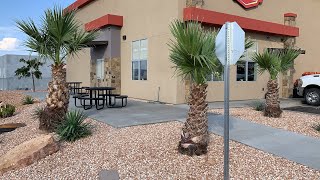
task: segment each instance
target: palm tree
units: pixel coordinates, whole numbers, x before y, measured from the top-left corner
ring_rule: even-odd
[[[17,27],[26,34],[28,38],[25,43],[26,47],[30,49],[31,52],[36,52],[42,57],[49,59],[53,62],[52,67],[52,80],[48,85],[48,92],[45,111],[48,113],[48,117],[41,119],[40,117],[40,129],[51,131],[54,129],[61,119],[55,117],[63,117],[68,110],[69,98],[68,87],[66,81],[66,76],[65,61],[67,57],[74,56],[82,49],[87,47],[87,43],[95,39],[97,35],[95,31],[89,32],[85,32],[82,26],[75,18],[75,13],[72,11],[63,11],[63,9],[58,7],[53,7],[55,8],[46,10],[40,26],[37,26],[33,20],[26,20],[16,21]]]
[[[185,79],[190,79],[191,83],[190,96],[188,100],[189,110],[187,119],[182,130],[181,139],[178,148],[180,153],[191,155],[201,155],[207,153],[208,139],[208,128],[207,115],[208,105],[206,101],[207,91],[207,77],[213,72],[218,65],[218,61],[215,55],[215,34],[209,31],[205,31],[202,27],[200,23],[194,21],[192,22],[184,22],[180,20],[176,20],[169,26],[174,39],[169,42],[170,54],[170,59],[174,66],[178,75]]]
[[[267,84],[266,104],[264,112],[264,115],[270,117],[279,118],[282,113],[281,107],[280,109],[279,92],[278,82],[277,80],[279,73],[284,73],[288,71],[294,65],[294,61],[300,54],[300,50],[292,49],[293,48],[288,48],[281,51],[265,51],[261,54],[257,53],[253,56],[253,61],[256,62],[259,68],[259,72],[262,74],[266,71],[270,74],[270,78]]]
[[[20,62],[25,63],[26,65],[19,68],[15,71],[15,75],[20,79],[24,77],[31,77],[32,79],[32,89],[34,93],[35,91],[35,78],[37,79],[41,79],[42,73],[39,68],[45,63],[41,62],[37,59],[36,58],[32,59],[26,60],[22,58],[21,60],[20,58]]]

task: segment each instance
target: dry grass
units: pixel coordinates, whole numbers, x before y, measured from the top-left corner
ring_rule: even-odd
[[[103,169],[113,169],[118,170],[121,179],[222,179],[223,171],[223,139],[219,136],[212,134],[208,155],[199,157],[190,157],[178,154],[176,150],[182,123],[175,122],[117,129],[111,127],[103,123],[88,119],[95,127],[93,135],[87,138],[79,140],[74,143],[63,143],[60,151],[28,167],[18,170],[6,173],[0,179],[97,179],[99,171]],[[279,157],[263,152],[236,142],[231,142],[231,177],[235,179],[320,179],[320,172]],[[2,155],[10,149],[22,142],[37,136],[41,133],[37,128],[38,122],[32,119],[30,115],[35,105],[25,109],[18,115],[7,119],[8,122],[24,122],[28,126],[16,130],[12,132],[0,135],[0,137],[3,141],[0,150],[0,155]]]
[[[230,115],[241,119],[246,120],[257,123],[262,124],[276,128],[278,128],[286,130],[291,131],[305,135],[315,137],[320,137],[320,133],[314,129],[314,125],[320,124],[320,117],[319,115],[307,114],[308,113],[295,112],[284,110],[281,118],[270,118],[263,116],[263,112],[257,111],[252,108],[234,108],[230,109]],[[223,109],[211,109],[210,112],[222,114],[223,113]]]

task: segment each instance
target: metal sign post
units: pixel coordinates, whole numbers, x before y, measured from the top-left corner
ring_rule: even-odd
[[[232,54],[233,53],[230,53],[232,48],[231,39],[231,30],[232,26],[228,21],[226,24],[226,54],[224,70],[224,179],[227,180],[229,179],[229,83],[229,78],[230,62]]]
[[[224,180],[229,180],[229,96],[230,86],[229,88],[230,82],[230,65],[234,65],[239,59],[244,52],[245,40],[245,33],[236,22],[227,22],[221,29],[218,34],[216,38],[216,54],[221,63],[224,65]]]

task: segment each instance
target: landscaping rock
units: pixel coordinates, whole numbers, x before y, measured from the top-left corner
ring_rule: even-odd
[[[118,172],[115,170],[101,170],[99,174],[99,180],[118,180],[120,179],[119,176]]]
[[[41,159],[58,151],[59,149],[58,143],[56,142],[52,136],[53,135],[43,135],[25,142],[17,146],[9,151],[4,155],[0,158],[0,175],[8,171],[25,167]]]
[[[24,127],[27,125],[24,123],[9,123],[5,124],[1,124],[0,127],[0,134],[5,132],[9,132],[15,130],[15,129],[20,127]]]

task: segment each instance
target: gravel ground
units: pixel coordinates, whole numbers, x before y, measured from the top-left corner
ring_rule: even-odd
[[[263,112],[257,111],[251,108],[234,108],[230,109],[230,115],[237,117],[241,119],[250,121],[261,124],[294,132],[305,135],[315,137],[320,137],[320,132],[316,131],[313,127],[318,124],[320,124],[320,116],[306,113],[288,111],[284,110],[281,118],[270,118],[263,116]],[[224,110],[222,109],[212,109],[208,111],[215,113],[222,114]]]
[[[87,119],[95,126],[93,136],[71,143],[62,143],[60,151],[32,165],[22,169],[5,173],[0,179],[97,179],[99,171],[103,169],[113,169],[118,170],[121,179],[222,179],[223,173],[223,141],[222,137],[211,134],[210,136],[211,140],[208,155],[199,157],[190,157],[178,154],[176,150],[182,123],[178,122],[174,122],[117,129],[91,119]],[[320,179],[320,172],[279,157],[263,152],[236,142],[231,142],[231,174],[232,179]],[[25,109],[19,114],[4,121],[10,122],[25,122],[28,127],[23,127],[11,132],[0,135],[1,142],[0,155],[2,155],[15,146],[25,141],[38,136],[41,132],[37,129],[38,123],[30,117],[34,107],[39,105],[34,105]]]
[[[3,104],[10,104],[15,106],[16,107],[16,111],[19,112],[24,108],[29,106],[31,105],[23,105],[22,102],[23,98],[27,96],[26,95],[22,93],[25,91],[20,91],[16,90],[18,91],[0,91],[0,102],[3,102]],[[35,99],[35,103],[37,103],[40,101],[37,99]],[[1,119],[0,121],[1,123]]]

